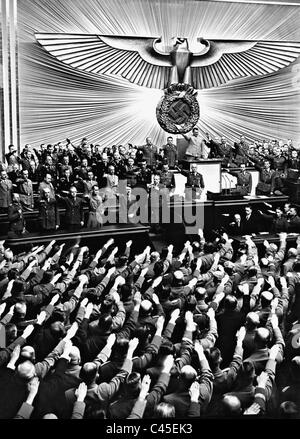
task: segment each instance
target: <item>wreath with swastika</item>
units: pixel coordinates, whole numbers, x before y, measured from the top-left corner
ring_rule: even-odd
[[[194,89],[194,88],[187,84],[172,84],[165,92],[165,93],[158,104],[156,110],[156,114],[158,122],[165,131],[174,134],[186,133],[192,130],[192,129],[198,122],[200,115],[200,111],[198,102],[196,98],[197,94]]]

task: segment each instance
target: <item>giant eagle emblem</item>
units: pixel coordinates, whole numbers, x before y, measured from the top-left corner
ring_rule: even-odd
[[[193,53],[189,48],[188,38],[172,38],[172,46],[164,46],[160,37],[137,37],[117,36],[35,33],[36,40],[43,48],[60,61],[76,69],[96,74],[119,75],[131,82],[140,86],[165,90],[165,96],[160,102],[157,109],[157,116],[160,124],[166,131],[174,133],[187,132],[197,123],[199,116],[199,105],[197,111],[196,89],[205,89],[219,86],[237,78],[243,77],[269,74],[284,68],[297,59],[300,53],[300,43],[283,41],[209,40],[198,37],[199,51]]]

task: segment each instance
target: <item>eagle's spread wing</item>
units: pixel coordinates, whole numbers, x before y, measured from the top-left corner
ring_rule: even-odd
[[[203,55],[194,53],[191,65],[193,86],[198,89],[216,87],[238,77],[252,76],[269,74],[287,66],[298,58],[300,51],[300,43],[296,42],[274,41],[249,41],[227,40],[207,40],[209,50]]]
[[[167,86],[170,72],[171,64],[169,53],[163,54],[155,49],[155,43],[161,40],[158,38],[142,37],[102,36],[98,35],[52,34],[40,33],[35,35],[37,41],[42,47],[59,60],[77,69],[98,74],[110,74],[119,75],[125,78],[131,82],[145,87],[162,89]]]

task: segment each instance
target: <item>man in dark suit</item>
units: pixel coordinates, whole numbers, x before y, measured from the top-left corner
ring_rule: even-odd
[[[40,216],[39,216],[41,228],[43,231],[56,230],[59,228],[60,221],[57,203],[56,199],[51,198],[50,189],[45,187],[43,195],[39,201],[39,210]]]
[[[287,218],[288,226],[288,233],[299,233],[300,231],[300,218],[298,215],[298,214],[297,210],[295,206],[292,206],[289,211],[288,220]]]
[[[186,189],[186,193],[187,199],[192,198],[190,199],[194,200],[198,197],[200,197],[205,186],[202,174],[200,174],[197,170],[197,165],[192,163],[191,167],[191,171],[185,175],[187,176],[187,181],[185,186],[187,190]],[[183,174],[185,174],[184,171]]]
[[[84,225],[84,212],[83,208],[84,204],[84,199],[77,197],[77,190],[75,186],[70,187],[70,197],[60,197],[63,201],[66,207],[66,213],[65,220],[67,228],[71,230],[77,230]]]
[[[67,168],[63,171],[63,176],[59,179],[58,184],[58,190],[60,194],[64,195],[69,193],[71,187],[74,183],[74,179],[70,172],[70,170],[71,169]]]
[[[143,189],[148,190],[148,185],[152,184],[151,183],[152,176],[152,172],[150,168],[147,165],[147,161],[143,159],[141,163],[140,171],[137,174],[137,186],[140,187],[145,188]]]
[[[227,295],[224,300],[224,310],[216,315],[217,326],[219,335],[215,345],[220,349],[223,358],[222,367],[228,367],[233,358],[236,342],[236,338],[235,336],[237,332],[243,324],[246,316],[250,309],[250,296],[245,294],[243,301],[243,306],[240,312],[237,308],[238,303],[236,297],[231,295]]]
[[[257,229],[257,217],[253,212],[252,207],[249,205],[245,207],[245,216],[242,222],[242,231],[244,235],[248,234],[255,233]]]

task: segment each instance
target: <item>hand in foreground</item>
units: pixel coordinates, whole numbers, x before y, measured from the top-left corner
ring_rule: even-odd
[[[194,381],[190,387],[189,391],[190,399],[191,397],[191,402],[195,402],[197,403],[199,402],[200,390],[200,386],[198,382],[196,381]]]
[[[140,393],[139,395],[139,399],[141,400],[145,400],[149,392],[151,381],[151,379],[149,375],[145,375],[142,380]]]
[[[10,366],[11,365],[14,365],[17,361],[18,360],[20,355],[21,349],[20,345],[17,345],[12,352],[11,357],[9,361]]]
[[[83,382],[81,382],[76,390],[75,389],[75,394],[77,398],[77,401],[83,402],[86,396],[87,392],[87,385]]]
[[[139,343],[139,339],[138,338],[134,338],[129,341],[128,353],[131,353],[131,356],[137,347]]]
[[[42,311],[37,317],[36,324],[41,325],[42,325],[46,318],[46,314],[47,315],[45,311]]]
[[[27,387],[28,391],[31,398],[34,398],[38,392],[39,387],[40,383],[39,379],[38,377],[34,377],[28,382]]]

